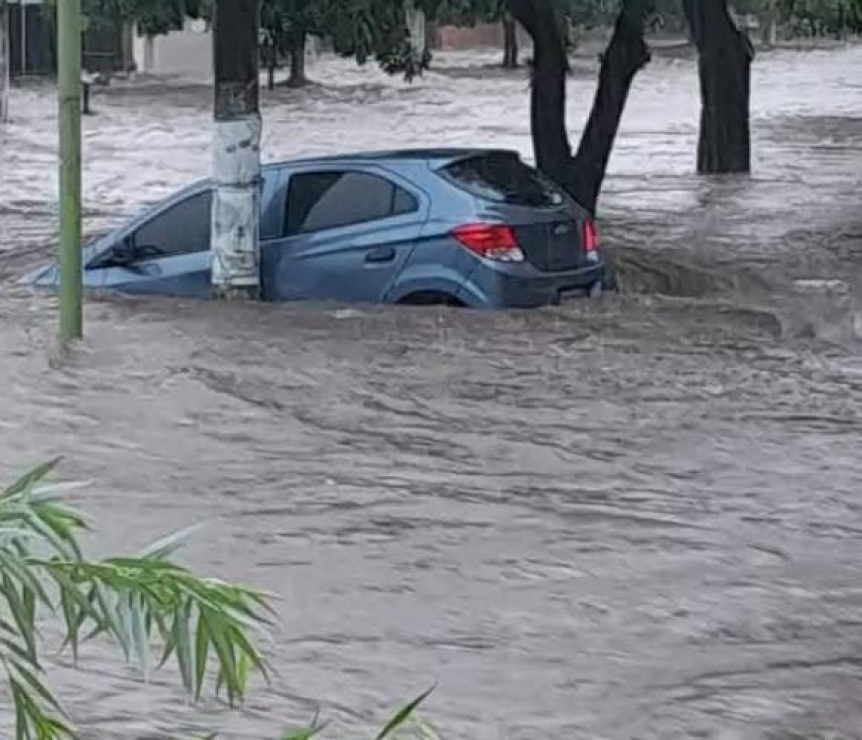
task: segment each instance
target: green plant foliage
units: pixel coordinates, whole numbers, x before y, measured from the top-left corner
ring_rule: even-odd
[[[434,690],[433,686],[394,713],[373,740],[440,740],[440,737],[430,725],[419,720],[416,716],[417,710],[428,698]],[[307,727],[296,730],[290,731],[283,736],[280,740],[308,740],[319,737],[325,730],[328,725],[320,722],[316,719]]]
[[[139,666],[146,676],[151,669],[154,646],[162,648],[158,668],[171,659],[178,664],[183,686],[191,698],[199,699],[208,682],[208,667],[215,665],[214,693],[224,693],[231,704],[243,701],[253,671],[266,675],[266,664],[251,635],[267,624],[268,596],[255,589],[197,576],[172,559],[189,532],[172,535],[131,556],[94,561],[86,559],[77,540],[87,527],[81,514],[61,502],[60,494],[69,487],[44,482],[59,461],[53,460],[34,469],[0,492],[0,676],[5,676],[16,717],[15,740],[73,738],[75,733],[59,702],[45,685],[36,623],[47,614],[57,617],[63,628],[65,646],[76,659],[82,644],[99,636],[111,637],[121,648],[127,660]]]
[[[55,740],[75,738],[75,732],[58,699],[47,688],[40,659],[41,643],[36,625],[45,614],[56,617],[64,628],[63,648],[69,649],[75,661],[82,645],[101,635],[118,643],[127,661],[138,666],[146,677],[153,668],[156,644],[161,648],[156,670],[172,659],[178,666],[184,689],[192,700],[200,699],[212,675],[211,688],[233,705],[244,700],[252,672],[267,677],[266,662],[251,636],[268,624],[269,597],[262,591],[209,578],[200,578],[172,558],[195,528],[176,533],[154,543],[131,556],[94,561],[86,558],[77,538],[88,529],[83,515],[62,503],[62,494],[79,486],[51,484],[45,482],[59,461],[53,460],[37,466],[0,492],[0,676],[5,676],[16,719],[15,740]],[[395,712],[376,736],[376,740],[440,740],[432,728],[416,719],[416,712],[433,691],[434,686]],[[281,740],[310,740],[321,735],[328,725],[315,720],[307,727],[285,733]]]

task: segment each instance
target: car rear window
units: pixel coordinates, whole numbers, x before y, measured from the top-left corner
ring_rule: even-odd
[[[536,207],[552,207],[562,205],[567,199],[563,191],[540,173],[522,162],[516,154],[494,153],[461,159],[442,168],[441,173],[459,187],[478,197],[495,202]]]

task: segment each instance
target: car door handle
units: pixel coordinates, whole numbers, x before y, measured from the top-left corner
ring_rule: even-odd
[[[383,263],[393,261],[395,258],[395,249],[391,248],[379,248],[371,251],[366,255],[365,260],[366,263]]]

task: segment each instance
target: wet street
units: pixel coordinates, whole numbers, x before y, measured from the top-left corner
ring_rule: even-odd
[[[757,59],[753,89],[754,175],[708,181],[692,176],[698,111],[696,69],[690,60],[658,58],[636,81],[601,205],[604,238],[620,255],[624,294],[528,313],[297,305],[220,305],[166,299],[94,298],[87,306],[87,341],[65,365],[52,362],[56,300],[12,285],[12,278],[50,254],[55,225],[55,98],[49,87],[14,91],[11,126],[0,135],[0,367],[4,384],[0,422],[0,473],[5,481],[31,463],[62,453],[64,477],[94,482],[73,498],[94,520],[93,551],[114,554],[199,521],[208,523],[186,550],[189,561],[208,574],[251,582],[276,592],[280,620],[269,650],[278,673],[271,687],[257,689],[242,712],[186,706],[172,670],[143,687],[108,646],[93,646],[75,673],[64,657],[51,662],[51,678],[85,738],[187,738],[210,729],[230,738],[262,740],[320,710],[335,719],[332,738],[367,736],[391,708],[437,682],[425,713],[447,738],[478,740],[761,740],[862,738],[862,82],[862,46],[828,51],[775,51]],[[265,96],[265,158],[333,150],[447,143],[514,147],[530,155],[527,85],[523,75],[479,75],[466,67],[487,60],[449,54],[414,87],[325,58],[308,70],[322,84],[300,93],[281,90]],[[93,100],[99,115],[86,121],[86,227],[97,231],[208,170],[210,128],[206,87],[139,83],[111,87]],[[570,129],[578,134],[595,80],[585,68],[570,83]]]

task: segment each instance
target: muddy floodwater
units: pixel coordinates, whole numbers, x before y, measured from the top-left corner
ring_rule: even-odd
[[[65,657],[51,659],[50,676],[85,738],[187,738],[211,728],[227,737],[262,740],[320,710],[334,719],[333,738],[361,737],[395,705],[437,682],[426,712],[446,737],[479,740],[862,739],[862,50],[851,46],[826,51],[762,53],[753,69],[754,176],[700,180],[692,175],[698,110],[695,64],[660,56],[636,81],[602,202],[603,236],[619,255],[625,294],[532,312],[208,304],[166,299],[98,298],[88,302],[86,343],[63,365],[51,363],[56,300],[12,285],[12,277],[49,255],[55,231],[55,97],[47,86],[13,91],[11,125],[0,134],[0,448],[3,479],[36,461],[62,453],[64,477],[94,481],[73,499],[94,518],[93,552],[106,554],[140,546],[168,531],[206,521],[187,550],[187,560],[206,573],[256,583],[277,593],[280,619],[268,649],[278,674],[238,712],[186,706],[170,670],[143,687],[108,646],[92,646],[76,674]],[[301,93],[278,91],[265,96],[265,158],[355,148],[432,144],[507,146],[530,153],[525,77],[475,69],[494,57],[443,55],[435,72],[412,86],[323,58],[308,71],[321,84]],[[87,230],[99,230],[208,170],[210,96],[203,86],[141,82],[100,90],[85,128]],[[570,128],[579,131],[595,78],[586,58],[570,83]]]

